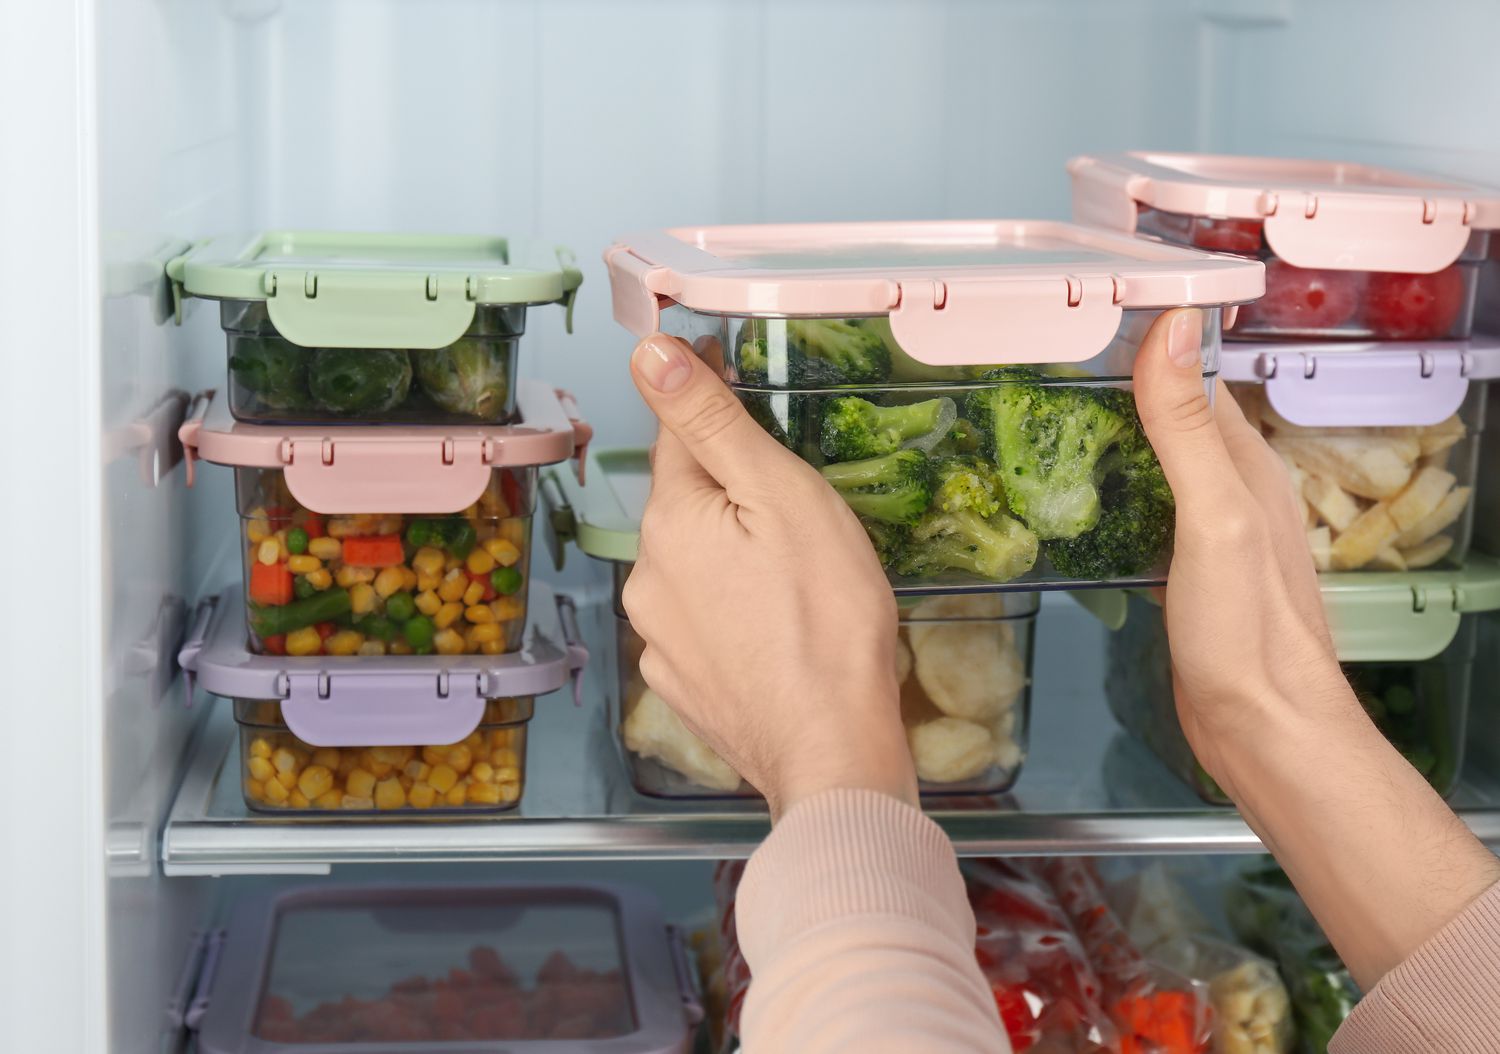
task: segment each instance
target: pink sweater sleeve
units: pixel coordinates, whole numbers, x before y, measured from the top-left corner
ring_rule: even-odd
[[[902,1052],[1011,1052],[992,995],[974,960],[975,925],[952,847],[944,833],[918,810],[875,791],[832,791],[797,804],[780,822],[749,862],[737,894],[736,923],[741,949],[753,978],[742,1013],[741,1032],[747,1054],[794,1051],[800,1054]]]
[[[1406,960],[1388,973],[1358,1005],[1331,1042],[1329,1054],[1490,1054],[1500,1049],[1500,887],[1497,883]]]

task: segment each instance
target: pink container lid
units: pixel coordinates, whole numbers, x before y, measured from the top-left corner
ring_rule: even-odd
[[[910,356],[932,366],[994,363],[997,346],[1005,346],[1007,362],[1078,362],[1100,353],[1118,333],[1123,310],[1226,305],[1253,300],[1264,293],[1264,272],[1258,261],[1232,258],[1060,222],[1021,220],[984,220],[688,227],[644,232],[623,238],[606,252],[616,319],[637,336],[657,330],[662,307],[675,304],[697,312],[738,316],[823,317],[888,316],[894,337]]]
[[[318,426],[282,427],[234,421],[224,400],[201,397],[193,415],[181,427],[178,434],[187,455],[188,485],[193,483],[195,461],[199,458],[225,466],[282,469],[292,496],[307,509],[328,515],[365,512],[442,514],[460,511],[479,500],[495,469],[540,466],[574,459],[581,480],[585,453],[593,429],[580,418],[572,396],[535,381],[521,381],[517,390],[521,423],[503,426]]]
[[[1072,159],[1067,166],[1073,181],[1074,220],[1134,232],[1138,205],[1185,215],[1262,221],[1266,242],[1274,253],[1296,267],[1430,273],[1454,264],[1467,245],[1472,231],[1500,228],[1500,190],[1436,176],[1421,175],[1375,166],[1326,161],[1148,152],[1132,152]]]

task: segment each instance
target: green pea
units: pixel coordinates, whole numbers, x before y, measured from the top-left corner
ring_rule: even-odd
[[[368,637],[387,643],[393,640],[397,631],[396,626],[389,616],[371,615],[356,621],[355,627]]]
[[[520,571],[513,567],[498,567],[492,571],[490,578],[491,584],[497,593],[504,595],[513,595],[522,587],[523,577]]]
[[[415,605],[410,593],[394,593],[387,599],[385,609],[387,618],[397,623],[405,623],[413,618],[416,613]]]
[[[405,621],[402,629],[404,637],[416,653],[425,654],[432,649],[435,630],[432,621],[425,616],[417,615]]]
[[[303,528],[293,527],[287,532],[286,541],[288,552],[295,555],[306,553],[309,542],[309,536]]]
[[[315,587],[308,581],[304,575],[299,575],[294,577],[294,595],[299,599],[305,599],[314,595],[317,591]]]

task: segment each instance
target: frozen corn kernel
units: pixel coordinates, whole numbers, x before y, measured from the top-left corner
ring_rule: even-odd
[[[501,800],[501,788],[496,784],[470,783],[467,788],[466,797],[468,802],[476,804],[499,804]]]
[[[344,565],[336,572],[335,579],[341,587],[352,589],[356,584],[372,582],[376,574],[375,569],[366,567],[355,567]]]
[[[250,799],[259,800],[264,798],[264,782],[252,779],[246,779],[243,785],[245,793]]]
[[[337,789],[332,789],[315,799],[313,804],[317,809],[329,810],[341,808],[344,797],[343,792]]]
[[[463,636],[454,630],[450,629],[443,629],[436,634],[433,641],[436,652],[441,655],[459,655],[465,653],[465,644]]]
[[[436,803],[437,793],[431,785],[423,782],[415,782],[408,794],[408,802],[413,808],[424,809],[430,808]]]
[[[488,640],[480,642],[480,650],[482,654],[489,655],[499,655],[507,653],[504,640]]]
[[[309,626],[291,632],[286,635],[285,644],[287,654],[293,656],[304,656],[318,653],[322,647],[322,639],[314,627]]]
[[[499,530],[500,537],[515,546],[518,552],[524,547],[527,527],[525,518],[511,518],[501,522]]]
[[[276,782],[282,785],[288,792],[296,786],[298,775],[297,771],[293,771],[277,772],[272,782]]]
[[[325,568],[311,572],[306,575],[306,581],[318,591],[322,591],[327,589],[332,585],[333,579],[331,572]]]
[[[397,779],[385,779],[376,784],[374,798],[377,809],[387,810],[400,808],[406,804],[406,792]]]
[[[435,597],[435,592],[441,583],[441,573],[418,572],[415,578],[415,582],[412,588],[418,593],[432,592]]]
[[[495,617],[491,608],[487,605],[477,603],[465,609],[464,616],[469,622],[476,624],[495,623]]]
[[[510,748],[508,741],[504,743],[495,743],[492,736],[492,746],[496,748],[491,761],[498,768],[517,768],[519,764],[519,758],[515,750]],[[502,734],[508,735],[508,730],[501,730]]]
[[[367,615],[374,611],[376,596],[376,590],[368,583],[355,583],[350,590],[350,598],[352,611],[355,616]]]
[[[457,602],[463,597],[470,583],[470,578],[461,570],[456,568],[446,574],[438,590],[438,597],[446,603]]]
[[[484,617],[474,618],[475,608],[466,609],[465,615],[471,622],[475,623],[469,632],[470,638],[480,644],[487,642],[498,641],[503,638],[503,631],[501,626],[494,621],[492,612],[486,607],[480,606],[476,609],[485,612]]]
[[[411,559],[411,565],[418,574],[441,575],[444,569],[445,559],[442,551],[432,547],[421,547]]]
[[[274,776],[275,770],[271,762],[264,757],[252,756],[247,761],[247,771],[253,779],[262,782]]]
[[[264,800],[273,804],[283,804],[289,799],[289,790],[277,780],[273,779],[265,782],[263,796]]]
[[[298,789],[309,799],[316,799],[334,787],[334,773],[327,767],[314,764],[303,770],[298,779]]]
[[[520,772],[518,766],[495,766],[495,770],[494,781],[502,783],[519,781],[520,777]]]
[[[339,806],[346,810],[370,810],[375,807],[374,798],[367,796],[358,796],[345,794]]]
[[[467,774],[472,765],[472,752],[469,747],[463,744],[458,744],[448,749],[445,760],[447,765],[460,775]]]
[[[455,806],[460,806],[465,804],[467,800],[467,784],[460,783],[451,788],[444,796],[445,802],[450,805]]]
[[[437,629],[444,630],[448,628],[462,616],[464,609],[461,603],[454,601],[443,604],[433,616],[433,622]]]
[[[342,779],[347,779],[349,774],[360,767],[358,757],[352,750],[343,752],[338,764],[337,771],[338,776]]]
[[[341,516],[330,518],[326,524],[326,533],[337,540],[348,536],[372,533],[370,529],[373,525],[373,518],[368,516]]]
[[[254,545],[258,545],[271,536],[269,520],[265,510],[253,510],[251,517],[246,521],[246,535],[247,541]]]
[[[391,776],[395,771],[397,767],[388,762],[370,759],[366,759],[365,766],[378,780],[383,780]]]
[[[384,642],[377,640],[365,640],[356,653],[361,656],[381,656],[386,654],[387,647]]]
[[[307,574],[318,570],[322,567],[322,563],[317,557],[305,554],[290,556],[287,561],[287,568],[295,574]]]
[[[396,777],[404,791],[409,793],[416,782],[403,772]]]
[[[431,765],[421,760],[414,758],[405,764],[403,768],[403,773],[415,781],[427,781],[432,769]]]
[[[442,764],[446,760],[447,747],[429,745],[422,748],[420,754],[421,760],[430,765],[435,766]]]
[[[279,560],[281,549],[273,536],[262,541],[257,548],[257,560],[263,565],[275,565]]]
[[[362,768],[356,768],[347,775],[345,782],[345,793],[358,797],[369,797],[373,795],[376,779],[372,773]]]
[[[388,649],[388,653],[392,655],[407,655],[414,654],[414,650],[410,644],[403,640],[397,640],[390,643]]]
[[[479,604],[483,598],[485,591],[485,584],[480,581],[472,581],[464,593],[461,601],[466,607]]]
[[[323,561],[332,561],[337,559],[341,556],[342,550],[341,542],[336,538],[326,536],[308,540],[308,553],[313,556]]]
[[[519,799],[521,792],[521,786],[519,782],[506,782],[498,785],[501,799],[503,803],[513,803]]]
[[[288,797],[287,804],[290,808],[305,809],[309,808],[311,804],[311,800],[298,789],[294,789],[290,790]]]
[[[514,542],[503,537],[491,538],[484,543],[484,549],[497,565],[504,567],[510,567],[516,564],[520,557],[520,550]]]
[[[326,654],[334,656],[345,656],[357,654],[365,641],[364,635],[357,630],[348,629],[335,632],[324,644]]]
[[[523,617],[525,612],[524,602],[518,596],[505,596],[495,599],[490,606],[497,620],[506,621]]]
[[[296,759],[292,752],[284,747],[274,750],[270,761],[277,773],[292,771],[296,768]]]
[[[416,608],[424,615],[433,618],[443,606],[443,602],[436,592],[429,590],[419,594],[415,600]]]
[[[455,556],[450,556],[445,559],[445,572],[450,572],[459,568],[462,566],[462,562]]]
[[[367,754],[374,761],[398,767],[404,766],[411,757],[408,748],[397,746],[381,745],[369,748]]]
[[[494,781],[496,773],[494,768],[486,762],[480,761],[473,765],[470,771],[470,779],[482,783],[488,783]]]
[[[401,568],[397,566],[389,566],[380,570],[374,581],[374,593],[383,599],[391,596],[402,588],[404,576]]]
[[[445,763],[440,763],[432,766],[427,777],[426,781],[440,793],[445,794],[457,784],[459,780],[458,773],[450,766]]]
[[[332,772],[338,770],[341,762],[341,751],[336,748],[325,747],[316,749],[311,756],[310,763],[324,767]]]
[[[468,555],[465,560],[465,565],[472,574],[479,575],[487,575],[495,568],[496,564],[495,558],[483,547],[475,547]]]
[[[254,757],[264,758],[269,759],[272,754],[272,747],[268,740],[262,737],[258,737],[251,742],[249,753]]]
[[[402,566],[397,569],[401,572],[402,578],[400,589],[409,592],[416,589],[418,577],[416,572],[406,566]]]

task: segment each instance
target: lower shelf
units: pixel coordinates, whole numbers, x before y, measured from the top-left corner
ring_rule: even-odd
[[[228,704],[218,699],[201,732],[161,839],[162,864],[166,874],[324,873],[336,864],[469,861],[730,858],[747,856],[770,829],[765,809],[749,803],[673,804],[634,793],[610,729],[603,672],[613,670],[601,632],[607,612],[595,607],[581,610],[589,643],[600,646],[585,681],[585,706],[574,708],[564,692],[539,700],[531,730],[526,789],[519,809],[500,817],[438,820],[420,817],[324,820],[251,813],[243,803],[239,783],[237,739]],[[946,830],[961,855],[1248,853],[1261,851],[1260,842],[1233,810],[1206,807],[1141,747],[1118,731],[1100,696],[1099,664],[1079,663],[1079,655],[1103,654],[1085,638],[1103,632],[1092,618],[1065,602],[1049,606],[1038,641],[1030,757],[1013,792],[1000,797],[931,802],[927,812]],[[1500,847],[1500,782],[1485,773],[1471,773],[1452,803],[1480,839]]]

